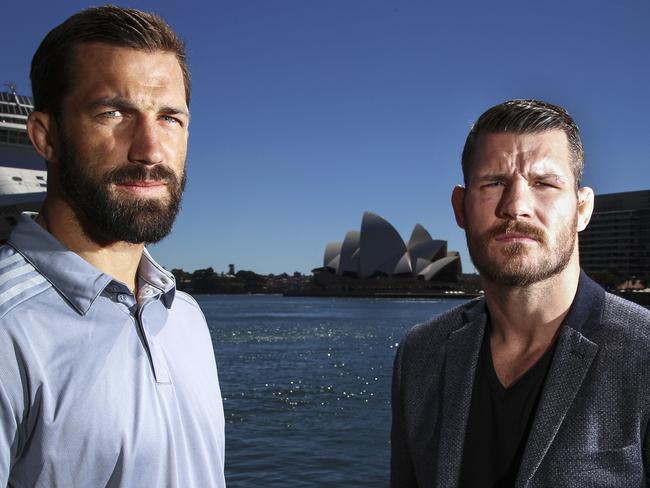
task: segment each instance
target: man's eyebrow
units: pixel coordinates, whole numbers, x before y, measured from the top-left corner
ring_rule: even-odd
[[[564,176],[560,174],[556,173],[533,173],[535,172],[531,173],[531,177],[540,180],[547,180],[552,179],[556,181],[564,183],[567,182],[567,178]]]
[[[133,111],[137,111],[138,107],[130,101],[120,97],[110,97],[108,98],[100,98],[92,101],[87,105],[91,109],[102,107],[111,107],[118,110]],[[188,110],[179,107],[166,105],[159,108],[158,113],[170,115],[184,115],[189,118],[190,115]]]
[[[108,98],[101,98],[93,100],[87,104],[89,108],[110,107],[118,109],[134,110],[136,108],[134,104],[123,98],[119,97],[112,97]]]
[[[184,115],[189,118],[191,116],[190,115],[189,111],[178,107],[170,106],[164,106],[159,109],[159,113],[163,113],[169,115]]]
[[[552,172],[546,173],[540,173],[530,172],[527,176],[527,180],[547,181],[551,180],[559,184],[564,184],[568,183],[568,179],[564,176],[560,174]],[[488,173],[475,176],[472,180],[480,182],[504,182],[511,179],[512,175],[508,173],[503,173]]]
[[[492,180],[505,180],[511,177],[510,176],[510,175],[506,173],[489,173],[485,174],[479,175],[474,178],[481,181]]]

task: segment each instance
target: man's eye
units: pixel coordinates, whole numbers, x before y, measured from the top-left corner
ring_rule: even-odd
[[[110,110],[112,111],[107,111],[100,114],[100,116],[105,118],[114,119],[121,117],[122,117],[122,112],[118,110]]]
[[[172,116],[167,115],[163,115],[162,118],[163,121],[173,124],[177,124],[182,125],[181,121],[177,118]]]
[[[557,186],[548,182],[542,181],[539,181],[535,182],[534,186],[540,188],[553,188]]]
[[[504,186],[504,183],[501,181],[491,181],[493,182],[488,182],[481,185],[481,188],[494,188],[502,186]]]

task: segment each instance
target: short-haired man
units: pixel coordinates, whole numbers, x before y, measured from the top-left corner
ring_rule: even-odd
[[[46,201],[38,217],[23,215],[0,255],[0,485],[58,487],[224,487],[223,411],[211,341],[202,312],[190,297],[175,290],[174,277],[154,262],[143,244],[158,241],[168,233],[178,210],[185,180],[184,171],[188,133],[190,84],[183,45],[161,17],[131,9],[106,6],[85,10],[70,17],[47,35],[33,57],[31,74],[35,108],[28,121],[28,133],[35,148],[47,162],[49,178]]]
[[[579,269],[577,233],[587,226],[593,207],[593,190],[580,187],[584,156],[577,126],[564,109],[539,100],[512,100],[485,111],[469,132],[462,159],[465,186],[453,189],[452,203],[458,225],[465,230],[469,250],[486,294],[411,330],[400,345],[394,368],[391,482],[393,487],[635,487],[645,486],[649,467],[650,371],[650,311],[606,293]]]

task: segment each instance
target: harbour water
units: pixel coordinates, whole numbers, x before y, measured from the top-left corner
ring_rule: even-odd
[[[224,296],[197,296],[208,322],[215,348],[226,417],[226,477],[229,488],[268,487],[387,487],[389,469],[390,391],[392,367],[396,346],[404,333],[412,326],[461,303],[457,300],[353,299],[339,298],[293,298],[266,295]]]

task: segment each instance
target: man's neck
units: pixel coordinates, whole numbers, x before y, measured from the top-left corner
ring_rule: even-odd
[[[577,262],[570,264],[560,273],[546,280],[524,287],[514,287],[497,284],[482,279],[482,283],[485,293],[488,309],[490,313],[493,334],[501,335],[505,339],[519,337],[533,342],[537,337],[549,335],[553,336],[555,332],[548,332],[543,329],[550,328],[557,329],[568,312],[577,290],[580,272]]]
[[[565,270],[553,277],[527,287],[509,287],[482,280],[487,304],[490,315],[490,340],[494,366],[501,383],[506,387],[512,384],[534,364],[553,345],[577,291],[580,271],[576,256]]]
[[[136,294],[137,290],[137,271],[143,252],[144,244],[133,244],[121,241],[100,244],[90,238],[83,229],[81,224],[71,208],[65,203],[60,201],[46,200],[43,209],[35,221],[49,232],[66,247],[77,254],[99,270],[125,284]]]

